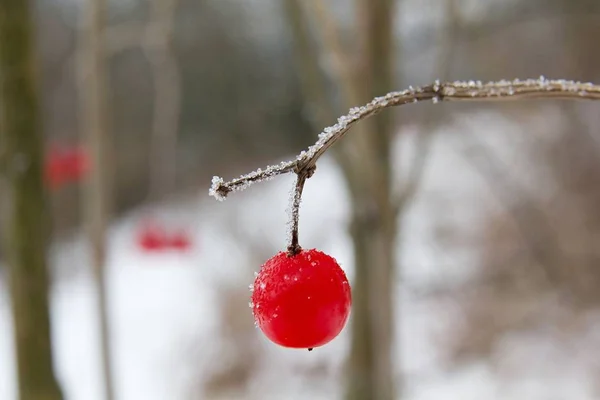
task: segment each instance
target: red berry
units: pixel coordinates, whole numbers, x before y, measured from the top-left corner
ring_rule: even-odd
[[[347,277],[334,258],[322,252],[313,250],[303,250],[291,257],[284,252],[279,253],[270,259],[263,265],[254,282],[251,306],[257,325],[270,340],[284,347],[311,349],[328,343],[339,334],[347,322],[351,305],[351,290]]]
[[[191,245],[191,241],[187,233],[182,231],[183,232],[178,232],[173,235],[170,239],[169,243],[171,247],[177,250],[182,251],[186,251],[190,249]]]
[[[86,176],[89,171],[89,167],[90,163],[89,157],[86,151],[82,148],[77,147],[75,148],[71,148],[67,150],[65,155],[63,161],[65,165],[65,169],[68,177],[70,181],[75,182],[82,180],[84,176]]]
[[[155,251],[159,251],[164,249],[168,246],[168,242],[166,236],[164,232],[161,228],[147,224],[138,232],[138,243],[141,248],[145,251],[150,252]]]
[[[51,148],[46,157],[44,168],[45,170],[45,177],[47,182],[51,189],[56,190],[60,188],[67,183],[68,179],[62,159],[63,154],[57,147]]]
[[[48,183],[52,189],[57,189],[71,182],[79,182],[89,171],[89,158],[85,149],[78,147],[59,147],[55,145],[50,148],[45,163],[45,168],[46,178]]]

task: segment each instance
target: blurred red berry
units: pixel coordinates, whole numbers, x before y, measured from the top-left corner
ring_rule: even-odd
[[[71,148],[67,150],[63,157],[65,172],[69,180],[73,182],[77,182],[82,180],[88,173],[90,164],[89,157],[85,149],[79,147],[77,148]]]
[[[150,252],[164,250],[168,245],[168,239],[163,229],[157,226],[149,224],[144,224],[138,233],[138,243],[141,249],[145,251]]]
[[[89,158],[84,148],[69,147],[65,148],[60,148],[56,146],[52,146],[47,154],[44,167],[46,180],[51,189],[56,190],[69,183],[77,182],[84,178],[89,170]]]
[[[177,250],[182,251],[188,251],[191,246],[191,241],[187,233],[183,232],[177,232],[171,237],[169,242],[170,246],[171,247]]]
[[[314,250],[302,250],[296,255],[290,257],[284,252],[279,253],[267,261],[261,268],[254,282],[251,305],[256,323],[265,335],[273,342],[285,347],[311,349],[328,343],[338,335],[346,324],[351,306],[351,288],[344,272],[334,258],[322,252]]]
[[[52,147],[48,152],[46,156],[44,167],[44,171],[46,180],[51,189],[55,190],[63,186],[68,180],[66,176],[64,165],[62,162],[62,152],[58,149],[56,147]]]

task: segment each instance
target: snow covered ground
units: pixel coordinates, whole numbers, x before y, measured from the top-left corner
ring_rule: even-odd
[[[117,399],[123,400],[191,400],[191,386],[200,389],[197,379],[212,366],[202,357],[219,347],[217,290],[223,283],[248,287],[250,274],[260,266],[249,263],[248,245],[240,242],[245,237],[257,241],[273,252],[285,247],[287,203],[293,177],[282,177],[233,195],[224,203],[218,203],[202,192],[199,198],[150,210],[138,210],[113,224],[110,231],[110,253],[107,269]],[[504,365],[514,373],[505,381],[487,364],[475,364],[453,372],[441,369],[443,350],[435,339],[436,332],[457,321],[450,309],[442,309],[412,295],[410,290],[401,290],[400,297],[398,344],[399,363],[407,377],[406,398],[411,400],[528,399],[590,399],[593,379],[578,361],[586,355],[586,348],[581,346],[558,351],[553,345],[540,339],[516,335],[503,343]],[[473,250],[466,247],[436,248],[433,231],[440,219],[463,225],[476,225],[479,218],[493,200],[478,176],[455,150],[456,135],[449,129],[437,139],[424,185],[405,222],[402,249],[402,277],[408,288],[425,287],[432,282],[462,279],[474,265]],[[57,244],[52,253],[52,262],[57,278],[52,293],[52,318],[57,371],[68,400],[102,400],[94,293],[86,250],[80,238]],[[336,399],[340,394],[341,367],[348,345],[348,329],[340,337],[325,347],[309,352],[278,348],[261,338],[260,344],[263,355],[245,393],[236,397],[242,399]],[[330,159],[324,157],[315,176],[308,181],[301,211],[300,234],[303,247],[318,247],[335,256],[353,279],[351,246],[345,228],[348,211],[348,201],[340,172]],[[147,214],[192,229],[198,246],[188,253],[143,254],[134,245],[134,228]],[[0,399],[15,399],[15,376],[10,321],[6,288],[2,285],[0,293]],[[336,372],[331,379],[316,379],[297,372],[324,363]],[[497,117],[487,116],[490,137],[507,129],[517,129]],[[414,136],[408,127],[401,142],[410,142]],[[407,160],[407,146],[401,146],[399,160]],[[232,226],[239,234],[232,235]]]

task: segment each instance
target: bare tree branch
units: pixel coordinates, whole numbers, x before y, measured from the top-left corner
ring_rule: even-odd
[[[423,176],[428,162],[434,134],[434,130],[442,117],[441,113],[437,113],[426,122],[421,132],[417,137],[416,149],[414,159],[409,169],[406,181],[403,186],[401,191],[396,195],[396,200],[393,201],[394,213],[397,217],[406,208],[418,192],[423,180]],[[447,0],[446,5],[447,23],[445,28],[440,30],[440,42],[443,43],[438,60],[438,66],[440,70],[440,75],[443,80],[449,77],[453,62],[453,58],[457,41],[458,31],[462,23],[459,7],[456,0]]]
[[[323,47],[323,52],[329,56],[328,74],[340,92],[342,101],[342,107],[348,108],[361,103],[361,88],[356,78],[358,74],[357,62],[352,59],[345,50],[337,28],[337,24],[326,4],[319,0],[312,0],[305,3],[307,11],[315,22],[315,28],[320,35],[319,39]],[[352,162],[359,157],[364,158],[365,153],[372,151],[372,147],[369,143],[366,131],[374,130],[365,123],[358,128],[358,140],[346,142],[344,146],[340,147],[336,157],[344,172],[348,177],[347,181],[349,185],[353,185],[355,180],[349,177],[357,175],[357,170],[368,168],[368,163],[363,163],[359,166]]]
[[[527,191],[511,179],[500,159],[481,142],[475,135],[471,134],[464,152],[466,159],[474,165],[476,170],[485,180],[494,194],[502,204],[513,219],[517,228],[526,244],[530,253],[538,263],[544,278],[550,284],[557,285],[563,277],[560,276],[560,265],[564,259],[556,233],[541,210],[531,198]],[[517,201],[513,197],[518,192]]]
[[[341,89],[345,103],[356,104],[360,101],[360,93],[354,77],[355,72],[351,67],[350,57],[348,57],[343,48],[342,43],[336,28],[337,24],[333,19],[330,14],[325,3],[319,0],[312,0],[307,3],[308,7],[316,21],[316,25],[321,31],[324,46],[331,56],[333,75],[338,87]]]
[[[356,123],[372,116],[387,108],[430,100],[436,103],[443,101],[506,101],[538,99],[600,100],[600,85],[564,80],[549,80],[541,76],[539,79],[516,80],[510,81],[505,80],[485,83],[478,81],[435,82],[429,85],[390,93],[374,99],[364,106],[351,108],[347,115],[340,117],[335,125],[325,128],[315,144],[299,154],[295,159],[254,171],[227,182],[217,176],[213,177],[209,194],[222,202],[230,192],[242,190],[254,183],[270,179],[282,174],[291,172],[304,173],[315,167],[318,159]]]

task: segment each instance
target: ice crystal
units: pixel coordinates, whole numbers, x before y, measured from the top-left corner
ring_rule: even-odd
[[[224,179],[218,176],[213,176],[211,186],[209,190],[209,195],[214,197],[219,201],[224,201],[227,197],[218,190],[223,186],[224,182],[225,184]]]

